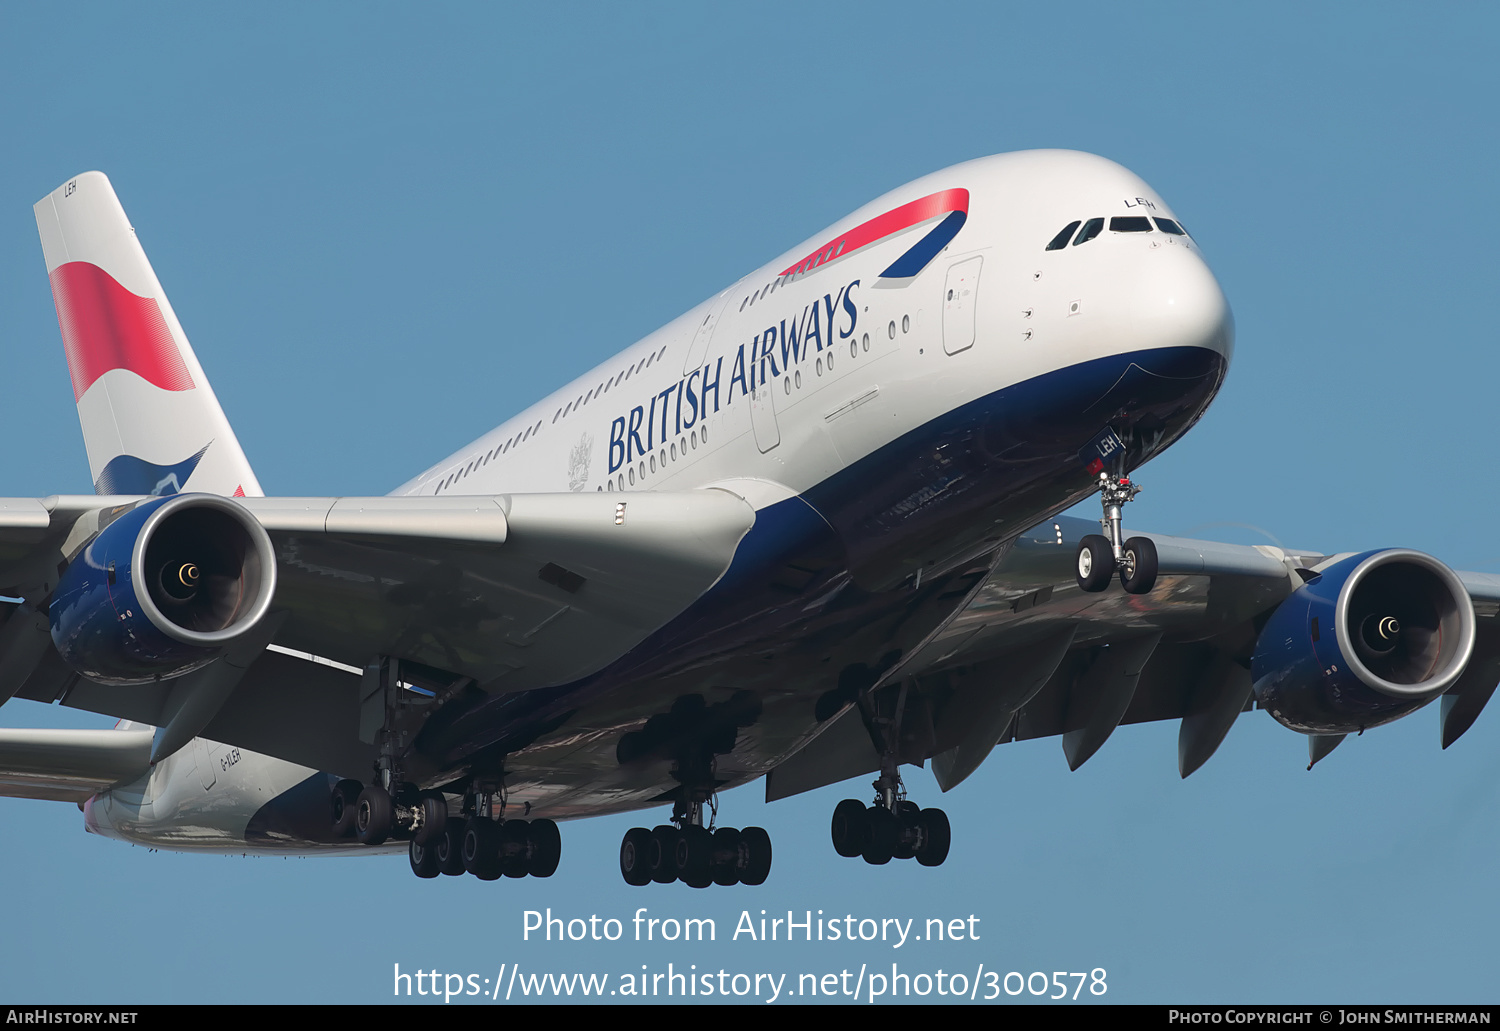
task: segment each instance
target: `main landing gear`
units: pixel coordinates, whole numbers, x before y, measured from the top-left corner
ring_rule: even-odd
[[[352,836],[365,845],[378,846],[392,839],[407,840],[410,866],[416,876],[426,879],[470,873],[483,880],[551,876],[559,865],[561,853],[560,831],[551,819],[503,819],[503,792],[475,791],[465,796],[461,815],[450,815],[447,797],[437,791],[419,792],[409,785],[394,795],[378,784],[362,786],[357,781],[341,781],[333,791],[334,836]]]
[[[908,683],[863,694],[858,700],[860,713],[872,742],[881,753],[880,777],[873,782],[876,798],[869,807],[854,798],[841,801],[834,811],[830,830],[835,851],[845,858],[863,857],[870,865],[885,865],[893,859],[916,859],[922,866],[937,867],[947,859],[951,843],[951,828],[946,812],[937,808],[923,808],[908,800],[899,771],[902,761],[920,763],[931,750],[930,713],[923,698],[910,692]]]
[[[1102,471],[1099,475],[1103,513],[1101,524],[1108,536],[1088,534],[1079,541],[1076,559],[1077,583],[1084,592],[1099,592],[1105,590],[1117,571],[1125,591],[1132,594],[1146,594],[1153,588],[1157,576],[1158,560],[1155,544],[1147,537],[1134,537],[1122,541],[1121,507],[1143,489],[1125,476]]]
[[[716,755],[732,752],[738,727],[750,725],[759,714],[759,703],[746,691],[727,702],[709,708],[697,695],[680,697],[665,717],[653,717],[644,730],[624,737],[619,748],[621,762],[631,762],[654,750],[673,757],[672,776],[678,782],[670,822],[651,829],[635,827],[625,833],[620,849],[620,868],[623,879],[632,886],[680,881],[693,888],[705,888],[710,885],[761,884],[768,878],[772,863],[772,843],[765,829],[716,827],[717,803]]]
[[[641,886],[654,882],[664,884],[679,880],[694,888],[705,888],[712,884],[727,886],[735,884],[759,885],[767,879],[772,863],[772,848],[769,836],[763,828],[753,827],[742,829],[704,827],[701,822],[688,822],[680,826],[661,825],[651,829],[636,827],[626,832],[620,848],[620,872],[628,885]]]

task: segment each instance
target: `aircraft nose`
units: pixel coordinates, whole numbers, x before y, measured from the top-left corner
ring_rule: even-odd
[[[1197,253],[1186,246],[1173,244],[1138,256],[1128,301],[1129,315],[1127,322],[1139,336],[1138,345],[1149,348],[1190,347],[1210,349],[1222,355],[1226,364],[1233,356],[1233,317],[1223,292],[1208,266]]]

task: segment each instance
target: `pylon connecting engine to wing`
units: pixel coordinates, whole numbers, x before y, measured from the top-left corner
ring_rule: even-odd
[[[1448,690],[1465,670],[1474,648],[1476,628],[1471,596],[1453,571],[1432,557],[1409,549],[1368,551],[1333,563],[1298,589],[1276,609],[1259,636],[1250,668],[1259,705],[1285,726],[1306,734],[1334,735],[1360,731],[1403,717]]]
[[[276,566],[270,538],[255,518],[232,501],[214,495],[190,494],[150,499],[123,511],[99,532],[65,569],[49,608],[52,639],[61,657],[76,670],[96,682],[125,685],[179,676],[204,667],[258,623],[269,607],[275,592]]]

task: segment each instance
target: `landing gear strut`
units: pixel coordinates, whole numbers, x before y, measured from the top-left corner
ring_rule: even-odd
[[[1080,540],[1077,552],[1077,583],[1086,592],[1103,592],[1117,570],[1126,593],[1147,594],[1155,584],[1158,562],[1155,544],[1148,537],[1135,537],[1123,541],[1121,508],[1143,489],[1124,475],[1101,471],[1099,477],[1103,517],[1100,521],[1106,535],[1086,535]]]

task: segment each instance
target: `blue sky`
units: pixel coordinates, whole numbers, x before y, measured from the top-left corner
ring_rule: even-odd
[[[853,208],[916,176],[974,156],[1037,146],[1087,149],[1126,164],[1162,192],[1203,245],[1236,313],[1238,348],[1226,387],[1202,424],[1144,471],[1132,523],[1153,530],[1337,551],[1414,546],[1463,569],[1500,572],[1493,432],[1496,249],[1495,12],[1479,5],[1046,5],[691,5],[191,7],[77,4],[0,10],[0,342],[7,363],[2,492],[20,497],[91,489],[30,205],[72,174],[95,167],[109,174],[268,494],[379,494]],[[1186,782],[1176,775],[1176,725],[1127,727],[1071,775],[1055,740],[1005,746],[942,803],[955,821],[955,855],[939,870],[838,860],[827,841],[827,814],[862,782],[764,806],[758,784],[724,796],[726,823],[768,827],[778,858],[763,889],[624,888],[614,864],[619,836],[641,816],[565,825],[563,865],[550,881],[415,880],[402,859],[284,860],[161,855],[88,836],[70,805],[3,800],[6,931],[0,938],[0,998],[19,1001],[385,1001],[395,965],[493,977],[502,962],[533,972],[676,970],[817,973],[900,964],[903,972],[1108,970],[1109,1001],[1493,1001],[1500,776],[1495,712],[1441,753],[1435,708],[1348,742],[1310,774],[1303,739],[1256,712],[1242,717],[1215,759]],[[743,909],[881,918],[979,917],[980,941],[889,946],[726,942]],[[522,942],[523,910],[629,919],[639,905],[655,916],[715,917],[721,940],[708,946]],[[105,726],[102,718],[15,701],[0,710],[2,725]],[[911,771],[913,797],[938,802],[930,774]]]

